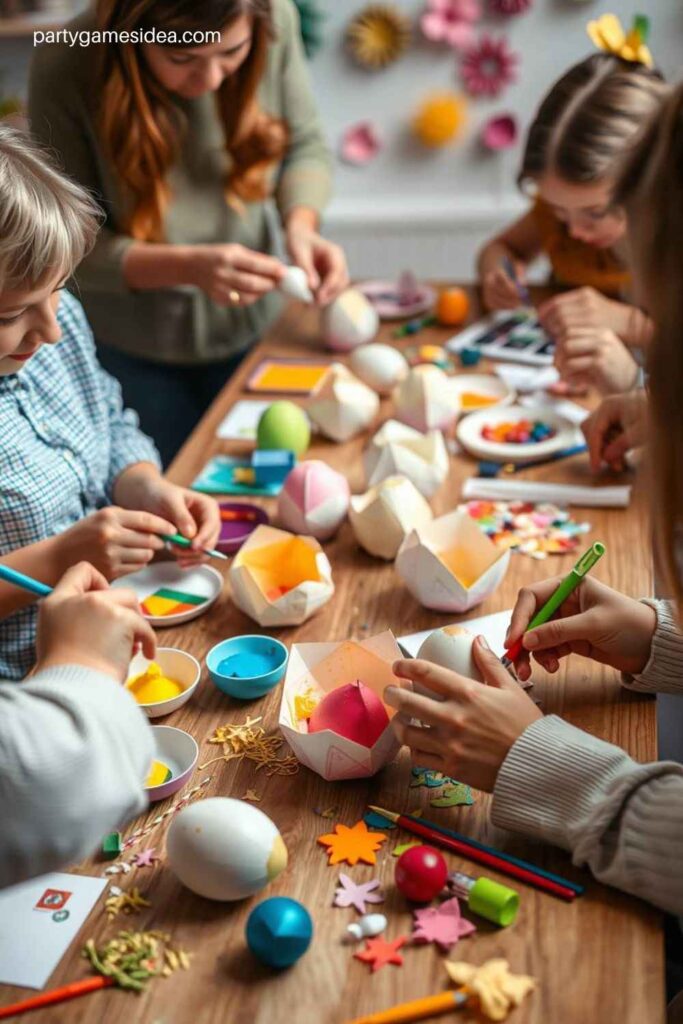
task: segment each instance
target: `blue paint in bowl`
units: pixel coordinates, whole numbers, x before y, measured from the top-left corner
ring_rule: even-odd
[[[245,635],[227,639],[214,646],[206,655],[206,663],[211,679],[220,691],[238,699],[249,700],[263,696],[276,686],[284,678],[288,657],[288,650],[278,639],[261,635]]]

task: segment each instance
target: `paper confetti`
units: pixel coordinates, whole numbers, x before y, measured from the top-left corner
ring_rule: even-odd
[[[414,910],[415,920],[414,924],[413,941],[419,943],[435,942],[445,953],[461,938],[473,933],[476,929],[472,923],[461,916],[459,901],[454,897],[437,906]]]
[[[489,1019],[495,1021],[503,1021],[507,1016],[509,1011],[520,1004],[527,994],[536,987],[535,980],[530,976],[510,974],[508,961],[502,959],[491,959],[478,967],[465,962],[443,962],[451,981],[460,986],[465,986],[478,998],[480,1012]]]
[[[462,805],[470,806],[475,803],[470,787],[462,783],[457,783],[454,785],[449,785],[445,786],[441,793],[430,800],[430,806],[438,808],[444,808]]]
[[[142,992],[150,978],[161,976],[167,977],[179,968],[190,969],[189,954],[179,947],[172,946],[169,935],[158,931],[138,932],[122,931],[99,950],[92,939],[88,940],[82,952],[97,973],[113,978],[120,987]]]
[[[293,755],[278,757],[277,755],[284,742],[283,738],[275,734],[267,735],[264,728],[258,724],[263,720],[260,716],[253,719],[247,717],[244,723],[236,725],[230,723],[216,728],[215,732],[207,741],[212,744],[220,744],[223,748],[223,754],[197,767],[201,770],[218,761],[241,760],[245,758],[255,763],[257,772],[264,767],[267,775],[293,775],[299,771],[299,763]]]
[[[387,836],[380,833],[369,831],[364,821],[360,820],[351,828],[342,824],[336,824],[334,832],[319,837],[317,841],[321,845],[326,846],[329,858],[328,863],[331,866],[345,861],[352,866],[361,861],[368,864],[376,864],[376,858],[375,853],[386,840]]]
[[[366,903],[375,904],[383,902],[385,898],[384,894],[380,889],[380,880],[376,879],[363,883],[355,883],[346,873],[340,873],[339,879],[340,884],[335,893],[334,906],[341,907],[348,907],[352,906],[361,914],[366,914]]]
[[[104,907],[108,917],[111,919],[121,912],[128,914],[139,913],[143,907],[151,907],[151,902],[141,896],[138,888],[134,887],[129,892],[123,891],[115,886],[111,886],[108,897],[105,902]]]
[[[567,510],[552,504],[535,504],[528,502],[516,502],[473,500],[458,506],[458,511],[465,512],[476,521],[478,525],[498,546],[531,556],[536,559],[544,559],[550,554],[564,554],[573,552],[579,547],[582,537],[591,530],[591,524],[587,522],[580,523],[573,520]]]
[[[140,852],[135,855],[133,859],[133,865],[136,867],[153,867],[154,862],[159,859],[155,851],[155,847]]]
[[[410,784],[411,788],[421,787],[436,788],[449,784],[454,785],[460,785],[458,781],[437,771],[416,767],[411,770],[413,778]]]
[[[397,857],[401,856],[402,853],[411,848],[417,846],[422,845],[420,841],[414,840],[397,845],[392,852],[392,856]]]
[[[377,830],[390,830],[396,828],[396,824],[383,816],[373,811],[369,811],[364,816],[363,820],[369,828]]]
[[[257,802],[261,802],[261,797],[252,789],[247,789],[242,799],[246,801]]]
[[[337,811],[337,806],[332,806],[327,808],[321,808],[317,807],[313,809],[315,814],[322,817],[326,819],[332,819],[336,817]]]
[[[399,937],[391,941],[387,941],[381,937],[367,939],[365,950],[353,954],[355,958],[370,964],[373,974],[387,964],[399,966],[403,965],[403,956],[397,951],[403,946],[407,940],[405,936]]]

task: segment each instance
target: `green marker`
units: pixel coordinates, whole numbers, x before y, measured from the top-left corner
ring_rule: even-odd
[[[525,632],[533,629],[547,622],[576,588],[605,552],[605,546],[600,542],[595,542],[581,557],[566,578],[561,582],[556,590],[531,621]],[[521,636],[508,650],[502,661],[504,667],[509,667],[519,656],[523,648]]]
[[[172,535],[161,534],[160,538],[167,542],[183,548],[191,548],[192,541],[177,533]],[[214,549],[203,549],[202,553],[211,557],[228,561],[228,557],[223,553]]]

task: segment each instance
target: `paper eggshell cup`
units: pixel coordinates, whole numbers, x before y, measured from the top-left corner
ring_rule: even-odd
[[[401,475],[394,475],[371,488],[364,495],[352,496],[349,511],[349,518],[357,543],[371,555],[388,560],[394,559],[402,543],[410,530],[432,520],[432,509],[411,481]]]
[[[283,687],[279,721],[280,729],[299,761],[328,781],[371,777],[397,755],[400,747],[390,723],[370,748],[327,730],[309,734],[306,722],[296,720],[294,699],[310,690],[321,698],[334,690],[358,679],[382,700],[385,686],[399,684],[391,669],[392,663],[403,656],[392,633],[387,631],[362,641],[293,644]],[[396,711],[384,703],[389,720],[393,718]]]
[[[379,409],[379,398],[375,392],[351,373],[343,364],[334,362],[311,393],[306,409],[309,418],[324,436],[336,442],[344,442],[355,436],[364,430],[372,423]]]
[[[152,662],[158,664],[165,676],[178,682],[183,688],[182,692],[175,697],[152,703],[143,703],[137,702],[149,719],[168,715],[188,702],[199,684],[201,677],[201,666],[193,656],[179,649],[171,648],[157,648],[154,659],[148,659],[140,652],[131,660],[125,681],[144,673]]]
[[[168,726],[152,726],[152,731],[155,748],[154,758],[169,766],[172,772],[172,778],[163,784],[144,788],[150,803],[159,801],[172,795],[184,787],[192,775],[196,766],[200,750],[195,740],[185,731]]]
[[[425,498],[431,498],[447,477],[450,465],[448,453],[442,433],[437,430],[422,433],[396,420],[388,420],[370,441],[363,455],[363,462],[368,488],[373,486],[393,475],[401,475],[409,479]]]
[[[420,604],[433,610],[447,612],[464,612],[476,606],[495,591],[502,581],[508,568],[510,550],[501,551],[477,526],[467,514],[454,512],[433,521],[425,526],[412,531],[402,544],[396,559],[395,568],[407,588]]]

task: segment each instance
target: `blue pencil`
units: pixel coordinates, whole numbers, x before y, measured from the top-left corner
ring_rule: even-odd
[[[516,473],[521,471],[587,452],[589,447],[585,444],[579,444],[561,450],[544,457],[517,464],[512,464],[508,462],[499,462],[484,460],[479,463],[479,475],[488,478],[497,476],[500,471],[504,470],[507,474]]]
[[[4,565],[0,564],[0,579],[24,589],[40,597],[44,597],[52,594],[53,588],[37,580],[18,571]]]
[[[519,279],[513,262],[510,257],[505,256],[502,261],[502,265],[504,270],[514,283],[518,295],[522,304],[529,306],[533,305],[529,289]]]

